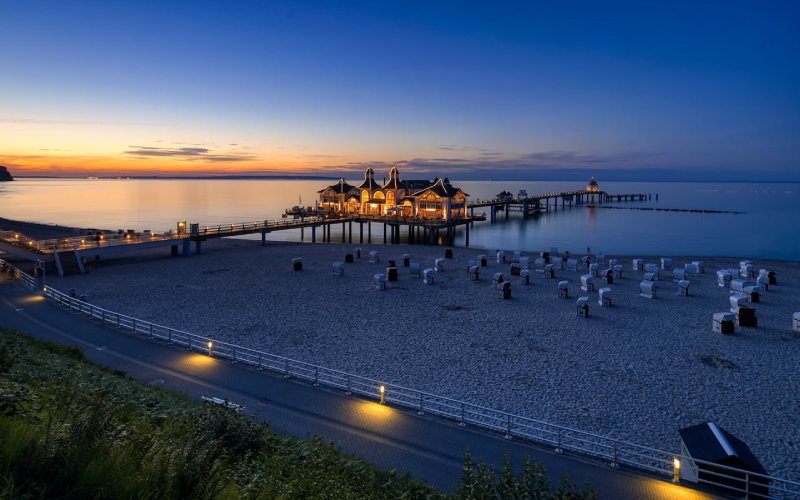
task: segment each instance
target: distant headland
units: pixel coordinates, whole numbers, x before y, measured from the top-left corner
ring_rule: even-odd
[[[0,182],[13,181],[14,179],[11,175],[6,167],[2,166],[0,166]]]

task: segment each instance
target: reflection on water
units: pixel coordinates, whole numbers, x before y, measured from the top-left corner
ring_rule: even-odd
[[[470,230],[470,244],[475,247],[535,250],[556,247],[582,253],[587,247],[607,253],[654,255],[703,254],[800,260],[800,232],[794,228],[800,217],[800,184],[689,183],[604,182],[600,179],[602,189],[617,194],[652,193],[653,201],[614,205],[621,206],[744,211],[742,215],[638,211],[582,207],[558,208],[525,220],[516,212],[507,221],[501,213],[495,224],[478,223]],[[131,180],[23,179],[4,185],[0,193],[0,217],[84,227],[159,231],[174,228],[177,221],[182,220],[208,225],[279,218],[284,209],[298,204],[313,205],[318,191],[330,183],[324,181],[267,180]],[[531,193],[570,191],[583,186],[575,182],[453,182],[476,199],[489,199],[504,189],[516,193],[522,188]],[[300,240],[299,230],[270,235],[275,239]],[[382,230],[373,227],[373,242],[382,242]],[[334,226],[332,241],[341,241],[341,226]],[[464,230],[458,231],[457,244],[464,244]]]

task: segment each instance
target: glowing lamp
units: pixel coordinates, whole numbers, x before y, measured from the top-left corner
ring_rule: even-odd
[[[385,394],[386,390],[384,385],[380,385],[379,392],[380,390],[380,404],[384,404],[385,402]]]
[[[673,459],[673,482],[677,483],[678,482],[680,481],[680,474],[681,462],[679,457],[675,456]]]
[[[212,341],[208,341],[207,345],[208,349],[208,355],[210,356],[212,355],[213,347],[213,343]]]

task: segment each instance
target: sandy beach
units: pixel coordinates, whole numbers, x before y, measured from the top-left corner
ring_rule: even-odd
[[[374,273],[385,272],[386,261],[408,253],[425,268],[444,255],[444,247],[271,243],[266,248],[251,240],[210,241],[202,255],[115,260],[96,265],[90,274],[48,279],[50,284],[64,291],[72,287],[100,306],[184,330],[302,360],[564,425],[670,450],[679,450],[678,428],[712,420],[747,442],[771,474],[792,479],[800,478],[800,418],[800,379],[796,376],[800,353],[800,334],[791,332],[791,313],[800,310],[800,267],[795,263],[753,261],[754,267],[776,271],[779,283],[763,293],[756,307],[759,328],[737,327],[734,336],[712,333],[712,314],[729,310],[729,290],[717,286],[716,269],[738,267],[738,258],[673,257],[676,268],[692,260],[705,260],[705,273],[692,278],[688,297],[676,295],[671,276],[662,274],[655,300],[638,296],[643,273],[632,271],[631,257],[605,256],[620,259],[625,273],[611,285],[614,305],[602,309],[597,303],[597,292],[589,293],[590,317],[576,318],[576,299],[580,294],[580,276],[586,272],[558,271],[554,280],[532,271],[532,285],[522,286],[518,277],[512,277],[512,299],[502,301],[490,278],[495,271],[509,273],[509,265],[490,261],[476,282],[468,279],[467,263],[487,250],[457,248],[430,286],[401,266],[398,279],[381,292],[372,287]],[[362,258],[345,265],[344,277],[333,276],[330,265],[357,247],[363,248]],[[557,282],[569,280],[570,299],[559,298]],[[289,265],[293,257],[303,257],[304,271],[294,273]],[[366,255],[371,249],[380,252],[380,263],[370,263]]]

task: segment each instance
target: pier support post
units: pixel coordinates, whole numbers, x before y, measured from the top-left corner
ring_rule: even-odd
[[[504,208],[505,214],[505,219],[508,220],[509,218],[509,205],[507,202],[505,205],[505,210]]]
[[[411,225],[409,225],[409,229],[408,234],[409,244],[414,244],[414,227]]]
[[[364,240],[363,222],[359,222],[359,243],[362,244],[363,244]]]
[[[311,235],[312,243],[316,243],[316,226],[312,226],[311,229]]]
[[[198,240],[195,243],[195,253],[199,255],[200,254],[202,253],[202,241]]]
[[[342,236],[341,240],[343,244],[344,243],[346,242],[346,232],[347,226],[346,222],[343,222],[342,225]]]
[[[368,243],[371,244],[371,221],[369,221],[367,222],[368,236]]]
[[[490,216],[490,222],[492,223],[496,222],[496,205],[491,205]]]
[[[300,241],[303,242],[304,240],[304,227],[301,227]],[[314,228],[312,226],[312,233]]]
[[[524,202],[523,200],[523,207],[522,205],[523,211],[523,218],[526,219],[528,218],[529,214],[529,204],[527,200],[527,198]]]
[[[183,240],[183,256],[188,258],[191,254],[191,240],[187,238]]]
[[[469,229],[470,225],[468,224],[466,225],[465,226],[465,247],[469,247]]]
[[[387,225],[385,222],[383,225],[383,243],[386,244],[387,242]]]
[[[350,221],[348,225],[349,239],[349,243],[352,243],[353,240],[352,235],[352,221]]]
[[[266,231],[262,231],[261,234],[261,246],[266,246]]]

